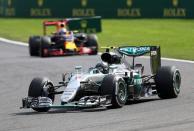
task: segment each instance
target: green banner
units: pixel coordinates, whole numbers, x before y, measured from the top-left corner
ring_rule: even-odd
[[[55,17],[53,18],[81,17],[101,16],[104,18],[194,18],[194,0],[68,0],[70,1],[64,0],[0,0],[0,16],[5,17],[15,17],[38,18],[48,18]]]

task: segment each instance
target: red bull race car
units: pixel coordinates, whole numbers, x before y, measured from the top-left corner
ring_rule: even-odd
[[[95,55],[98,53],[98,44],[97,37],[95,34],[91,34],[81,33],[77,31],[72,31],[67,29],[68,23],[72,20],[68,19],[63,19],[65,20],[49,21],[44,21],[43,23],[43,27],[44,35],[42,36],[31,36],[29,39],[29,52],[30,56],[38,56],[45,57],[54,56],[73,55],[80,55],[84,54]],[[55,28],[55,32],[50,33],[51,35],[46,34],[48,33],[48,27],[53,27]]]

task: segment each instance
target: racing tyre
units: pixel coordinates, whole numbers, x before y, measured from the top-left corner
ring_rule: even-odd
[[[52,101],[53,103],[54,101],[55,96],[54,94],[50,95],[49,93],[54,91],[53,83],[47,78],[40,78],[36,77],[38,78],[34,78],[31,83],[29,87],[28,94],[29,97],[34,97],[36,98],[40,96],[45,97],[49,97]],[[51,108],[45,107],[47,108],[31,108],[34,110],[40,112],[46,112]]]
[[[29,52],[30,56],[38,56],[39,54],[39,50],[41,41],[41,37],[39,36],[33,36],[29,38]]]
[[[180,92],[181,80],[181,76],[179,71],[175,66],[169,67],[171,66],[163,66],[165,67],[161,67],[157,72],[155,79],[157,92],[159,97],[163,99],[176,98]]]
[[[51,43],[51,38],[47,36],[43,36],[41,39],[40,50],[40,54],[38,54],[42,57],[46,57],[50,54],[48,54],[48,50],[46,50],[50,47]]]
[[[127,100],[127,89],[125,81],[124,82],[123,78],[112,75],[108,75],[104,77],[101,87],[101,94],[104,95],[110,95],[111,97],[111,106],[109,107],[114,108],[119,108],[125,105],[125,104]]]
[[[88,36],[87,34],[87,40],[85,44],[87,48],[88,47],[92,49],[92,53],[88,54],[91,55],[96,55],[98,52],[98,43],[97,36],[93,34],[89,34]]]

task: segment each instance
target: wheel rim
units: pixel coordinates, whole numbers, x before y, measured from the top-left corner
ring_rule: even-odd
[[[123,83],[119,83],[118,87],[119,85],[118,92],[118,97],[121,102],[125,102],[126,100],[126,89],[124,84]]]
[[[173,80],[173,84],[175,92],[178,94],[180,91],[181,79],[180,72],[177,70],[174,74]]]

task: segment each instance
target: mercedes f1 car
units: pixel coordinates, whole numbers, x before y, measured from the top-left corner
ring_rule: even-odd
[[[31,36],[29,39],[29,52],[31,56],[39,56],[44,57],[53,56],[72,55],[80,55],[84,54],[95,55],[98,53],[98,45],[97,36],[93,34],[79,33],[76,31],[71,31],[67,29],[67,26],[71,19],[63,19],[65,20],[51,21],[44,21],[43,24],[44,32],[44,36]],[[47,34],[47,27],[49,27],[52,26],[56,27],[56,32],[52,32],[50,36],[48,35]]]
[[[147,97],[151,96],[156,95],[163,99],[176,98],[180,92],[181,80],[181,76],[179,70],[174,66],[161,66],[160,47],[156,46],[143,46],[139,47],[128,46],[124,47],[114,48],[114,52],[109,52],[109,49],[101,55],[102,62],[97,64],[95,67],[91,67],[87,72],[83,73],[81,66],[76,66],[75,73],[65,74],[63,76],[63,81],[59,82],[59,85],[53,85],[52,81],[47,78],[40,78],[38,77],[33,79],[29,87],[28,93],[28,97],[22,99],[22,104],[23,102],[22,108],[31,108],[39,112],[45,112],[52,108],[65,108],[63,109],[72,108],[81,109],[88,108],[105,107],[118,108],[124,106],[127,101],[135,100],[139,100],[143,97]],[[143,55],[149,53],[150,57],[151,73],[147,75],[144,72],[144,65],[135,63],[135,58]],[[55,95],[61,94],[60,105],[54,105]],[[133,59],[132,64],[128,64],[127,57],[132,57]],[[60,91],[59,88],[65,88]]]

